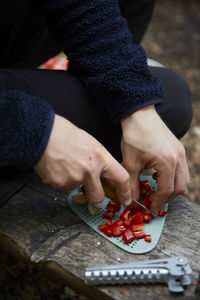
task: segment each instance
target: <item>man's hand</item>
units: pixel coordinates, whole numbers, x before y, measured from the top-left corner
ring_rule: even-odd
[[[70,190],[81,184],[84,184],[87,200],[96,207],[99,207],[104,198],[104,192],[101,184],[100,177],[105,177],[114,183],[118,197],[121,203],[126,206],[130,205],[131,202],[130,180],[128,172],[122,167],[98,141],[86,132],[78,128],[63,117],[56,115],[50,138],[46,150],[34,169],[42,179],[44,183],[46,183],[56,187],[61,187]]]
[[[170,201],[178,195],[184,192],[189,181],[189,173],[185,155],[185,151],[183,146],[162,121],[156,112],[154,106],[150,106],[136,112],[129,116],[121,120],[122,132],[123,132],[121,144],[123,159],[123,165],[129,173],[131,181],[132,198],[139,199],[139,176],[143,170],[153,168],[157,171],[157,176],[158,192],[151,195],[150,200],[152,201],[151,208],[152,211],[157,214],[163,203]]]

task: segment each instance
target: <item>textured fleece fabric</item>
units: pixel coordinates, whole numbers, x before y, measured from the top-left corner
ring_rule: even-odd
[[[37,163],[47,145],[52,127],[55,114],[50,105],[41,98],[25,94],[23,91],[11,90],[0,94],[0,150],[0,166],[14,166],[25,169]]]
[[[145,53],[142,47],[132,44],[132,37],[128,29],[125,19],[121,16],[117,0],[29,0],[30,4],[45,15],[47,23],[51,32],[57,40],[69,58],[70,62],[69,70],[81,80],[91,100],[99,111],[114,122],[118,122],[123,117],[149,105],[162,103],[163,89],[160,83],[150,72],[147,66]],[[0,115],[1,119],[0,138],[1,143],[0,158],[0,166],[13,165],[22,168],[33,166],[41,156],[47,144],[52,126],[54,114],[49,105],[42,99],[16,91],[10,91],[0,95]]]

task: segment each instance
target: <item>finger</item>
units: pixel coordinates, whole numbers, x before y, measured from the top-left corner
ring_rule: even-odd
[[[167,202],[172,196],[174,192],[175,171],[175,169],[168,168],[167,166],[163,167],[163,165],[161,170],[157,170],[157,178],[158,192],[154,193],[153,192],[150,196],[151,204],[151,210],[154,214],[158,214],[159,210],[161,209],[163,204]]]
[[[141,172],[142,171],[138,169],[137,171],[136,169],[130,173],[131,187],[131,192],[132,198],[138,201],[139,201],[140,197],[139,179],[139,177]]]
[[[128,206],[132,203],[131,191],[130,186],[130,178],[128,173],[118,162],[114,160],[108,165],[103,170],[101,175],[111,181],[115,186],[116,191],[118,199],[123,205]]]
[[[174,190],[175,196],[182,194],[186,189],[189,182],[189,172],[187,164],[185,159],[179,163],[178,164],[176,169],[175,184],[175,188]]]
[[[91,176],[87,178],[87,180],[84,184],[85,195],[89,203],[93,204],[96,208],[99,208],[102,201],[104,200],[105,196],[103,188],[101,184],[100,178],[96,175],[91,175]]]
[[[182,161],[180,162],[182,163],[178,163],[176,170],[175,177],[174,192],[170,198],[169,198],[167,202],[169,202],[173,200],[174,198],[183,193],[184,193],[187,188],[187,186],[189,182],[189,173],[188,166],[186,160]]]

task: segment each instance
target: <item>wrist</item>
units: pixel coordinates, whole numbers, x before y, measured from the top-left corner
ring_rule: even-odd
[[[150,122],[158,118],[160,118],[159,117],[155,109],[154,105],[152,105],[143,108],[121,119],[120,122],[122,130],[122,132],[127,129],[131,124],[131,127],[134,123],[135,125],[139,122],[137,121],[141,122],[141,120],[147,120]]]

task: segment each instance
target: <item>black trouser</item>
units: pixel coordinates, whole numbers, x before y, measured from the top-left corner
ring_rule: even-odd
[[[121,130],[120,125],[116,125],[105,119],[95,108],[89,100],[83,86],[80,81],[68,72],[62,71],[36,70],[26,70],[22,62],[21,69],[4,68],[0,70],[0,92],[15,89],[21,89],[32,95],[40,96],[44,98],[47,102],[51,103],[56,113],[65,117],[74,123],[74,124],[90,133],[100,141],[117,160],[121,161],[120,143],[121,135]],[[187,85],[181,77],[175,73],[164,68],[150,67],[152,73],[158,77],[165,87],[164,103],[156,106],[157,111],[166,124],[175,135],[180,138],[187,132],[192,118],[192,113],[189,90]],[[20,187],[26,182],[29,177],[20,173],[20,171],[12,168],[0,168],[0,178],[4,178],[4,183],[0,184],[0,203],[6,200]],[[142,38],[142,33],[138,37],[138,41]],[[20,178],[16,179],[16,174],[20,174]],[[133,28],[137,31],[137,26]],[[34,59],[34,66],[36,62]],[[10,183],[12,178],[12,185]]]

